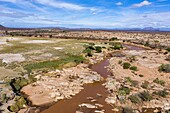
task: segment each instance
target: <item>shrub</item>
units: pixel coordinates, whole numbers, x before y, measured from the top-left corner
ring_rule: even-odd
[[[138,94],[138,96],[144,101],[148,101],[152,100],[152,96],[148,93],[150,92],[145,91]]]
[[[123,107],[122,113],[134,113],[133,109],[130,107]]]
[[[169,52],[170,52],[170,48],[165,49]]]
[[[122,60],[120,60],[119,59],[118,64],[122,64]]]
[[[154,80],[153,81],[153,82],[161,85],[164,86],[165,82],[166,81],[160,80],[157,78]]]
[[[117,37],[113,37],[108,41],[113,41],[118,40]]]
[[[130,94],[130,90],[131,92],[130,88],[123,86],[122,85],[119,89],[118,94],[122,95],[126,95]]]
[[[159,90],[161,91],[154,92],[152,93],[158,95],[162,97],[166,97],[169,93],[165,90]]]
[[[98,46],[96,46],[95,49],[97,53],[103,52],[102,51],[102,47]]]
[[[136,66],[132,66],[131,65],[130,70],[137,71],[138,70]]]
[[[170,64],[163,64],[159,67],[159,71],[162,72],[170,73]]]
[[[129,77],[125,77],[125,81],[131,83],[132,86],[137,86],[138,85],[138,81],[133,80]]]
[[[123,65],[123,69],[129,69],[131,65],[130,63],[126,62],[124,62]]]
[[[127,98],[130,100],[131,100],[131,102],[136,104],[140,103],[140,98],[136,95],[131,95]]]
[[[114,45],[113,49],[118,50],[122,49],[124,47],[120,44],[115,44],[117,45]]]
[[[144,81],[141,86],[142,88],[147,89],[149,85],[149,82],[148,81]]]
[[[28,84],[29,82],[27,79],[19,77],[19,78],[12,79],[10,83],[10,84],[15,91],[19,91],[22,87]]]
[[[86,56],[91,57],[93,56],[92,52],[88,52],[86,55]]]
[[[131,56],[128,58],[130,62],[136,61],[136,57],[135,56]]]
[[[18,112],[19,111],[19,107],[15,104],[12,105],[7,108],[12,112]]]
[[[27,102],[24,98],[25,97],[20,97],[16,102],[17,105],[20,109],[24,107],[22,106],[28,103]]]
[[[15,99],[15,103],[7,108],[9,109],[9,110],[13,112],[18,112],[21,108],[22,110],[23,106],[27,104],[27,102],[24,97],[16,97]]]

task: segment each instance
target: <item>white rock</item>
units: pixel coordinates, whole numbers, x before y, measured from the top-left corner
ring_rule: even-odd
[[[85,107],[93,109],[98,107],[95,106],[95,105],[83,103],[84,104],[79,105],[79,107]]]
[[[96,113],[104,113],[104,110],[100,111],[98,110],[93,111]]]
[[[114,97],[109,97],[105,99],[106,102],[110,104],[115,104],[116,100],[116,98]]]

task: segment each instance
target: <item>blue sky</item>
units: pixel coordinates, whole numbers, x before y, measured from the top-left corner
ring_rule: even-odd
[[[65,27],[84,28],[82,27],[89,28],[142,28],[146,27],[165,28],[170,28],[170,0],[0,0],[0,24],[10,27]]]

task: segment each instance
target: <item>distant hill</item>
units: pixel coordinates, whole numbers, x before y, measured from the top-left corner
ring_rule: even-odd
[[[0,30],[44,30],[48,29],[59,30],[63,30],[78,31],[84,31],[99,30],[114,31],[134,31],[134,32],[138,31],[143,32],[141,31],[146,32],[155,32],[164,31],[168,31],[169,33],[170,29],[170,28],[155,28],[151,27],[139,28],[75,28],[59,27],[46,27],[30,28],[16,28],[6,27],[2,25],[0,25]]]
[[[0,30],[3,30],[8,29],[2,25],[0,25]]]

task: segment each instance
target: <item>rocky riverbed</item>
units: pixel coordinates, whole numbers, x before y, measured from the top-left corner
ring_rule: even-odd
[[[32,105],[40,106],[43,105],[58,101],[62,99],[68,99],[80,92],[83,88],[84,83],[85,84],[97,82],[102,80],[102,77],[96,72],[93,71],[88,68],[88,65],[84,64],[77,65],[79,66],[61,70],[51,71],[42,75],[41,74],[36,76],[37,80],[38,81],[34,83],[26,86],[20,91],[27,95],[29,100],[31,101]]]
[[[131,108],[137,110],[134,112],[144,112],[142,108],[161,108],[162,112],[168,111],[170,108],[170,74],[168,73],[158,71],[162,63],[163,64],[167,64],[170,62],[165,60],[168,56],[168,54],[164,54],[163,50],[162,52],[155,50],[123,50],[122,53],[122,57],[113,57],[110,59],[108,68],[112,74],[112,76],[111,76],[106,79],[106,83],[104,83],[105,86],[110,93],[106,99],[105,101],[110,104],[113,105],[120,106],[126,108]],[[149,112],[157,112],[160,110],[156,110],[152,109],[154,110]],[[129,67],[128,68],[125,66],[129,65]]]

